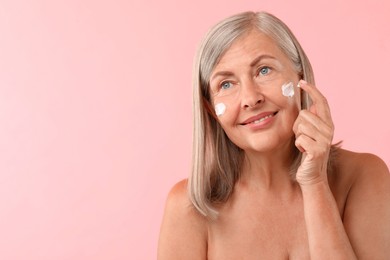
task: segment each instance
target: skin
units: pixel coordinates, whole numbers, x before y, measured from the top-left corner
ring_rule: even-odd
[[[245,151],[246,158],[240,180],[236,183],[233,195],[228,202],[218,206],[219,216],[216,221],[212,221],[199,214],[192,206],[187,196],[186,179],[175,185],[168,196],[159,242],[158,259],[366,259],[387,259],[390,253],[390,174],[382,160],[372,154],[360,154],[340,149],[331,175],[327,175],[327,163],[334,130],[329,107],[325,98],[316,87],[300,80],[288,58],[268,36],[254,30],[235,42],[222,57],[213,72],[210,81],[213,103],[225,103],[227,108],[225,114],[219,117],[219,121],[229,138]],[[283,96],[280,88],[286,81],[293,81],[295,86],[299,82],[301,87],[295,89],[296,94],[305,90],[313,100],[313,105],[307,110],[300,110],[300,95],[289,98]],[[304,154],[296,175],[296,182],[289,177],[290,153],[293,144]],[[248,118],[264,112],[277,113],[272,117],[261,122],[256,130],[243,124]],[[295,138],[295,143],[290,142]]]

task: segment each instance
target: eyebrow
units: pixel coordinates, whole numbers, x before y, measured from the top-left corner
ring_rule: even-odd
[[[254,67],[257,63],[263,59],[272,59],[276,60],[277,59],[273,56],[265,54],[262,54],[257,57],[250,63],[250,67]],[[211,79],[210,77],[210,82],[213,81],[216,77],[221,76],[232,76],[233,74],[232,72],[228,71],[220,71],[212,75]]]
[[[252,67],[256,65],[260,60],[265,59],[272,59],[276,60],[276,58],[275,57],[270,55],[264,54],[265,55],[260,55],[251,62],[250,65]]]

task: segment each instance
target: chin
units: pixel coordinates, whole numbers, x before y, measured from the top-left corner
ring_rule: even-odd
[[[248,140],[245,144],[243,143],[234,143],[239,147],[246,152],[252,152],[261,153],[270,152],[278,150],[278,151],[284,147],[290,147],[294,142],[294,137],[293,135],[289,135],[284,138],[276,137],[271,137],[267,138],[263,136],[261,139],[256,138],[255,140]]]

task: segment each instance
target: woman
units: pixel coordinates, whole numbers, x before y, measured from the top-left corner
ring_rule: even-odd
[[[168,196],[159,242],[158,259],[353,259],[388,259],[390,252],[390,175],[384,162],[374,155],[353,153],[331,144],[334,129],[329,108],[326,99],[314,85],[314,78],[310,63],[295,37],[283,22],[270,14],[246,12],[226,19],[212,28],[201,45],[194,69],[194,132],[193,167],[191,177],[175,185]]]

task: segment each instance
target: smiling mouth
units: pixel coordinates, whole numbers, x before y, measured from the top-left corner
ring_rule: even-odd
[[[262,122],[267,119],[273,117],[278,113],[276,112],[271,114],[270,114],[255,120],[247,123],[242,123],[241,125],[257,124]]]

